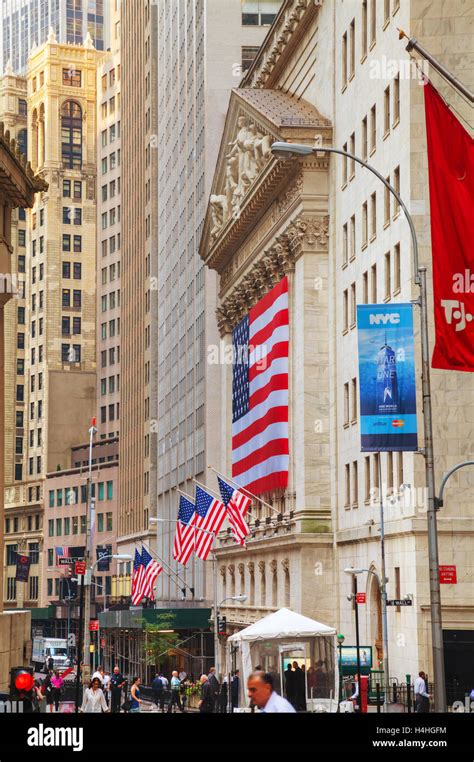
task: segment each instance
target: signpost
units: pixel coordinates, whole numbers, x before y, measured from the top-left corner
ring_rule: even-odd
[[[455,565],[439,565],[439,580],[441,584],[457,584],[457,574]]]
[[[81,561],[75,563],[75,573],[77,576],[82,575],[84,575],[86,571],[86,563]]]
[[[90,620],[89,625],[89,631],[98,631],[99,629],[99,620]]]
[[[366,593],[362,592],[361,593],[357,593],[356,598],[357,605],[358,604],[365,604],[366,602]]]
[[[387,600],[387,606],[411,606],[412,604],[412,600],[410,599],[393,599],[391,600]]]

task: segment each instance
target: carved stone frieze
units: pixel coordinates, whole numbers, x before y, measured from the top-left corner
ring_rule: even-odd
[[[250,575],[253,575],[255,570],[255,563],[252,561],[251,561],[247,563],[247,567]]]
[[[265,561],[262,560],[258,562],[258,565],[260,573],[263,575],[265,574]]]
[[[276,574],[277,572],[277,561],[274,559],[270,562],[269,567],[272,574]]]
[[[225,578],[226,574],[226,569],[225,565],[222,565],[220,568],[220,572],[221,576]]]
[[[229,574],[233,577],[235,574],[235,565],[233,564],[229,564],[228,567]]]
[[[216,310],[217,323],[221,335],[230,332],[259,300],[283,277],[294,270],[296,261],[306,247],[310,249],[318,245],[326,249],[328,242],[329,217],[325,216],[315,218],[298,217],[291,221],[283,233],[278,236],[273,244],[267,249],[225,299],[221,303]]]
[[[286,558],[281,561],[281,564],[285,572],[285,573],[289,573],[289,560],[290,559]]]
[[[238,569],[240,576],[242,576],[244,575],[245,567],[244,562],[243,564],[242,562],[238,564]]]

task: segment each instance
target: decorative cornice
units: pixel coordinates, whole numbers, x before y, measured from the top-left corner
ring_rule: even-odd
[[[280,280],[286,275],[294,270],[295,263],[305,248],[313,248],[318,244],[325,249],[328,242],[329,217],[325,216],[310,218],[299,216],[291,221],[283,233],[276,237],[275,241],[254,264],[232,291],[221,303],[216,310],[217,323],[221,335],[230,332],[259,300]]]
[[[317,14],[321,0],[285,0],[275,21],[260,50],[242,82],[241,87],[268,88],[272,86],[298,42],[299,38],[307,29],[309,24]]]

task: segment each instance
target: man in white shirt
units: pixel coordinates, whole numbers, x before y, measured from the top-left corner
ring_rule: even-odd
[[[102,666],[97,667],[99,668],[92,674],[91,681],[95,679],[96,678],[98,678],[100,682],[100,687],[103,688],[104,676],[104,670]]]
[[[416,678],[414,687],[416,711],[418,713],[429,713],[430,709],[430,695],[427,691],[426,674],[421,670],[418,677]]]
[[[284,698],[275,691],[273,685],[273,678],[271,674],[260,671],[255,671],[250,676],[248,680],[248,695],[253,705],[257,706],[260,711],[266,713],[295,713],[294,707]]]

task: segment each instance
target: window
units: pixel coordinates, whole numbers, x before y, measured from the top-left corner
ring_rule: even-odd
[[[268,26],[272,24],[280,9],[281,3],[279,0],[242,0],[242,25],[263,26]]]
[[[64,252],[70,252],[71,250],[71,235],[69,234],[63,234],[62,239],[62,248]]]
[[[343,186],[347,184],[348,178],[348,158],[347,156],[343,156],[342,167],[342,182]],[[347,153],[347,144],[346,142],[343,146],[343,151]]]
[[[343,233],[342,237],[343,241],[343,266],[347,265],[348,261],[348,228],[347,223],[343,225]]]
[[[72,534],[74,535],[78,534],[78,517],[76,516],[74,517],[72,517]]]
[[[375,263],[371,268],[371,303],[377,303],[377,266]]]
[[[363,294],[363,302],[364,304],[368,304],[369,300],[369,292],[368,275],[368,271],[365,271],[363,274],[362,288]]]
[[[74,290],[73,293],[73,304],[74,308],[81,308],[81,291],[79,290]]]
[[[342,88],[345,88],[347,85],[347,73],[348,69],[347,64],[347,32],[342,35]]]
[[[352,485],[351,483],[352,489],[352,506],[357,508],[358,502],[358,465],[357,461],[353,461],[352,466]]]
[[[361,147],[362,157],[366,161],[368,157],[368,135],[367,120],[366,116],[362,121],[362,134],[361,139],[362,143]]]
[[[105,491],[104,486],[105,488],[104,482],[99,482],[98,489],[98,499],[99,501],[103,501],[104,499]]]
[[[346,428],[349,424],[349,411],[350,407],[349,400],[349,384],[348,382],[344,384],[344,425]]]
[[[393,283],[394,293],[396,293],[400,290],[401,286],[401,281],[400,258],[400,245],[401,244],[397,243],[394,248],[394,261],[393,266],[394,270],[393,277]]]
[[[103,513],[99,513],[97,514],[98,526],[98,532],[103,532],[104,530],[104,515]]]
[[[19,428],[23,428],[23,418],[24,420],[23,412],[21,411],[16,411],[16,427]]]
[[[371,109],[370,140],[370,155],[376,150],[376,106],[375,103]]]
[[[57,518],[56,521],[56,536],[58,536],[58,537],[62,535],[62,518]]]
[[[351,381],[351,403],[352,401],[351,410],[351,422],[354,423],[357,421],[357,378],[353,378]]]
[[[367,30],[367,0],[362,0],[362,7],[361,30],[361,55],[363,59],[367,53],[368,28]]]
[[[21,481],[22,479],[22,472],[23,474],[22,468],[22,464],[15,464],[15,480],[17,481]]]
[[[82,181],[74,181],[74,199],[79,200],[82,198]]]
[[[70,279],[71,275],[71,266],[70,262],[63,262],[62,265],[62,277],[68,279]]]
[[[18,307],[17,310],[17,320],[18,324],[23,325],[25,324],[25,307]]]
[[[113,499],[113,481],[107,481],[107,499],[109,500]]]
[[[74,211],[74,225],[81,225],[82,223],[82,209],[80,208],[75,208]]]
[[[63,69],[63,85],[66,85],[76,87],[81,87],[81,71],[73,68]]]
[[[73,335],[79,335],[81,332],[81,318],[79,317],[73,317]]]
[[[377,219],[376,218],[376,192],[371,194],[371,228],[370,235],[372,241],[376,236]]]
[[[343,325],[342,329],[344,333],[348,331],[348,290],[346,289],[343,293]]]
[[[355,133],[352,133],[349,140],[349,151],[353,156],[355,153]],[[353,179],[355,175],[355,163],[354,159],[350,159],[349,172],[349,180]]]
[[[397,166],[394,171],[393,187],[397,194],[400,195],[400,168],[401,167]],[[394,213],[393,215],[394,219],[397,217],[400,211],[400,206],[398,200],[394,197]]]
[[[64,535],[69,535],[70,533],[70,517],[65,517],[64,522]]]
[[[364,465],[365,477],[364,481],[365,485],[365,502],[368,503],[370,502],[371,492],[370,466],[370,456],[366,456],[364,459]]]
[[[350,288],[351,296],[351,302],[350,309],[351,307],[350,318],[350,328],[354,328],[356,324],[356,283],[352,283]]]
[[[67,317],[63,316],[62,319],[62,335],[65,336],[69,336],[70,334],[70,317]]]
[[[81,253],[82,251],[82,236],[80,235],[74,235],[73,240],[73,249],[75,253]]]
[[[403,483],[404,485],[404,479],[403,456],[403,452],[398,452],[397,469],[397,487],[399,492],[402,488]]]
[[[102,186],[102,200],[104,203],[107,199],[108,195],[108,188],[107,184],[106,184]]]
[[[350,259],[353,260],[356,255],[356,234],[355,219],[355,215],[352,215],[350,222]]]
[[[81,279],[81,267],[82,269],[81,263],[74,263],[73,266],[73,278],[76,279]]]
[[[7,599],[8,601],[12,601],[16,600],[16,578],[14,577],[8,577],[7,580]]]
[[[390,204],[391,192],[385,185],[384,190],[384,227],[390,224]],[[390,177],[386,177],[386,181],[390,183]]]
[[[23,402],[24,400],[24,385],[17,385],[16,388],[16,401],[19,402]]]
[[[377,0],[371,0],[370,5],[370,45],[371,47],[375,44],[376,40],[376,6]]]
[[[18,547],[17,544],[11,544],[6,546],[7,552],[7,566],[17,565],[16,564],[16,559],[17,551]]]
[[[26,245],[26,231],[21,229],[19,230],[18,231],[18,246],[21,247],[25,247]]]
[[[16,437],[15,440],[15,454],[18,455],[22,455],[23,451],[23,438],[21,437]]]
[[[71,195],[71,182],[72,181],[64,179],[66,180],[63,180],[63,197],[67,198],[72,196]]]
[[[75,101],[68,101],[61,107],[61,130],[62,152],[62,159],[64,167],[80,169],[82,165],[82,109]]]
[[[24,99],[19,99],[18,104],[18,114],[21,116],[27,116],[27,101]]]
[[[18,270],[21,274],[26,272],[26,257],[23,255],[19,255],[18,258]]]
[[[62,306],[65,307],[70,307],[70,297],[71,293],[69,289],[63,289],[62,292]]]
[[[29,576],[29,600],[34,600],[38,599],[39,584],[39,580],[38,576]]]
[[[400,76],[401,75],[397,74],[393,81],[393,128],[397,125],[400,119]]]
[[[393,494],[393,452],[389,451],[387,454],[387,495],[389,496]]]
[[[367,202],[364,202],[362,209],[362,248],[366,247],[368,243],[368,207]]]
[[[70,207],[63,207],[63,213],[62,218],[63,224],[70,224],[71,222],[70,215],[71,211]]]
[[[25,347],[25,334],[23,333],[18,333],[17,336],[17,348],[20,349],[24,349]]]
[[[390,17],[390,0],[384,0],[384,16],[383,27],[384,27],[389,23]]]
[[[241,63],[242,69],[242,73],[245,73],[249,69],[253,62],[259,50],[259,47],[247,46],[242,47]]]
[[[346,508],[350,507],[351,496],[350,487],[350,465],[346,464],[344,469],[345,485],[344,491],[345,497],[345,502],[344,504]]]
[[[28,544],[30,560],[31,564],[37,564],[39,561],[39,544],[38,542],[34,542]]]
[[[355,73],[355,19],[353,19],[350,25],[349,31],[350,35],[349,38],[349,67],[350,65],[349,74],[349,79],[353,78]]]
[[[106,147],[107,145],[107,131],[106,129],[101,132],[101,143],[102,147]]]
[[[384,133],[383,137],[386,137],[390,131],[390,86],[387,87],[384,92]]]

